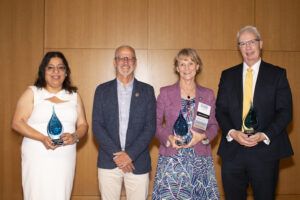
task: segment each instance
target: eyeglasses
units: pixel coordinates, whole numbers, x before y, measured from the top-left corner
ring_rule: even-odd
[[[55,66],[50,64],[51,65],[46,66],[46,71],[49,72],[55,72],[56,70],[60,72],[65,72],[66,71],[66,67],[63,65],[59,65]]]
[[[132,58],[126,57],[116,57],[115,59],[120,62],[120,61],[125,62],[125,61],[133,63],[136,61],[136,57],[130,57]]]
[[[248,44],[249,46],[253,47],[257,41],[261,41],[258,39],[253,39],[245,42],[239,42],[238,44],[240,48],[244,48],[247,47]]]

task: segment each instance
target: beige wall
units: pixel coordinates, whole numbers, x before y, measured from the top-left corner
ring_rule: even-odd
[[[73,83],[78,86],[85,105],[88,122],[91,127],[91,115],[94,91],[97,85],[114,78],[114,69],[112,63],[114,48],[122,44],[129,44],[137,49],[138,67],[136,71],[136,77],[140,80],[153,85],[157,96],[160,87],[174,83],[177,79],[172,67],[173,59],[180,48],[191,47],[197,50],[204,64],[202,73],[197,77],[197,82],[212,89],[217,93],[219,79],[222,70],[241,62],[241,57],[237,49],[235,36],[238,29],[248,24],[257,26],[264,41],[263,60],[286,68],[293,94],[294,106],[294,119],[288,128],[295,154],[294,157],[282,160],[277,196],[281,200],[293,200],[300,199],[300,185],[298,184],[300,167],[300,146],[300,137],[298,136],[300,119],[299,115],[300,109],[299,103],[300,95],[300,70],[298,66],[300,62],[300,0],[155,0],[6,0],[0,0],[0,53],[1,65],[0,128],[1,132],[0,137],[0,199],[18,200],[22,198],[20,149],[22,137],[10,129],[10,122],[17,100],[27,86],[32,84],[36,76],[39,63],[44,53],[53,50],[58,50],[64,53],[70,64]],[[91,200],[100,199],[97,183],[97,144],[90,129],[87,136],[78,145],[77,165],[72,200]],[[216,154],[219,141],[219,136],[213,143],[213,154],[220,193],[223,194],[220,172],[221,159]],[[159,142],[154,138],[151,147],[152,166],[150,192],[152,192],[153,179],[157,163]]]

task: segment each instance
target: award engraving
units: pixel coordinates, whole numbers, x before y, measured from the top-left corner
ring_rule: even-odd
[[[256,117],[256,113],[253,107],[253,105],[251,102],[251,106],[248,113],[245,118],[243,123],[244,133],[248,135],[249,136],[253,135],[257,132],[256,130],[258,126],[258,121]]]
[[[178,146],[187,145],[188,141],[187,142],[188,125],[181,112],[181,110],[179,114],[179,115],[173,127],[173,131],[175,136],[180,137],[182,139],[182,143],[181,141],[176,141],[176,143]]]
[[[48,123],[47,130],[47,132],[52,141],[52,146],[58,145],[62,145],[63,143],[63,139],[61,139],[61,135],[63,132],[63,127],[59,119],[57,118],[54,107],[53,106],[53,110],[52,115]]]

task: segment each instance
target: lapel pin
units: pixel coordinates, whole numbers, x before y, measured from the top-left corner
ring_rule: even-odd
[[[199,101],[202,100],[202,97],[199,97]]]
[[[139,97],[139,93],[138,92],[134,94],[136,95],[134,96]]]

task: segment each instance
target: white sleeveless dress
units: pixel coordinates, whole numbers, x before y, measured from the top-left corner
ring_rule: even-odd
[[[69,200],[71,195],[73,184],[74,175],[76,160],[76,144],[63,146],[59,147],[54,150],[47,150],[42,142],[30,139],[31,138],[24,137],[22,144],[22,181],[24,196],[24,200]],[[63,90],[56,94],[51,94],[45,89],[39,89],[34,86],[30,86],[34,93],[34,108],[30,117],[27,122],[28,125],[45,135],[47,135],[47,125],[52,115],[53,105],[55,110],[56,115],[63,125],[63,132],[70,133],[74,133],[77,117],[77,93],[70,94]],[[55,97],[67,102],[56,104],[46,99]]]

